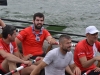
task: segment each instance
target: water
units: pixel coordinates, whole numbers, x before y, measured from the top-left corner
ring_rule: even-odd
[[[100,24],[99,26],[100,22],[100,0],[8,0],[8,6],[0,6],[0,17],[3,18],[12,19],[28,21],[32,21],[33,14],[37,12],[41,12],[44,13],[45,17],[45,23],[50,24],[64,25],[68,27],[63,30],[64,31],[65,31],[69,33],[82,34],[84,35],[85,31],[85,28],[90,25],[95,25],[100,31]],[[16,23],[19,25],[21,24]],[[76,36],[75,38],[77,38]],[[81,39],[80,37],[79,39]]]

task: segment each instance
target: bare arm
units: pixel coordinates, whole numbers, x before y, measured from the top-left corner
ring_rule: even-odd
[[[24,60],[28,60],[31,56],[32,58],[32,54],[27,54],[29,55],[25,56],[24,55],[20,53],[19,45],[21,45],[21,41],[17,38],[15,38],[15,41],[17,45],[18,51],[18,52],[13,53],[20,58]]]
[[[21,42],[16,36],[15,41],[17,46],[18,52],[14,53],[15,55],[22,59],[23,59],[23,55],[20,53],[19,46],[21,43]]]
[[[16,63],[8,61],[9,69],[9,71],[11,71],[17,68]],[[19,74],[21,73],[17,72],[12,75],[21,75]]]
[[[30,75],[38,75],[42,69],[46,66],[48,65],[46,63],[42,61],[31,73]]]
[[[18,51],[13,53],[15,54],[14,55],[20,58],[21,59],[23,59],[23,55]]]
[[[74,74],[69,66],[70,65],[68,65],[65,70],[67,70],[65,71],[71,75],[75,75]]]
[[[18,63],[22,63],[26,64],[28,62],[26,61],[25,61],[19,58],[12,54],[8,53],[3,50],[0,50],[0,55],[7,60],[13,62]]]
[[[81,69],[80,71],[79,67],[76,66],[75,63],[70,65],[69,66],[74,74],[77,75],[81,75]]]
[[[46,39],[49,44],[56,44],[57,43],[56,39],[51,36],[48,36]]]
[[[20,44],[21,42],[16,36],[15,40],[16,44]]]
[[[72,69],[70,70],[72,70],[77,66],[74,64],[72,64],[68,66]]]
[[[0,26],[2,26],[4,28],[6,26],[4,22],[0,19]]]
[[[86,57],[82,57],[80,58],[79,59],[81,63],[84,68],[90,67],[96,60],[97,59],[93,58],[89,60],[88,61]],[[100,60],[100,57],[99,58]]]

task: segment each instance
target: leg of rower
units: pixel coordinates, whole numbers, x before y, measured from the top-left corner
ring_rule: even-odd
[[[10,71],[15,70],[17,68],[16,63],[8,61],[10,62],[8,62],[9,70]],[[21,73],[17,72],[12,75],[21,75],[19,74]]]
[[[35,56],[34,56],[30,58],[30,61],[33,60],[41,59],[36,62],[32,64],[34,65],[32,65],[21,70],[21,75],[30,75],[30,74],[33,70],[34,69],[35,69],[38,64],[43,60],[43,57],[37,56],[39,57]]]
[[[30,74],[35,67],[36,69],[36,65],[32,65],[30,66],[25,68],[21,70],[21,75],[30,75]]]
[[[40,63],[43,59],[43,57],[38,56],[38,58],[37,56],[35,60],[40,58],[40,60],[33,64],[37,65],[40,64]]]
[[[5,70],[5,73],[9,73],[7,72],[14,70],[16,68],[16,64],[12,62],[7,62],[9,61],[5,60],[1,63],[1,67],[4,72]],[[12,75],[21,75],[17,72]]]
[[[5,60],[1,63],[1,66],[2,70],[6,72],[6,73],[10,71],[9,70],[8,62],[9,61]]]

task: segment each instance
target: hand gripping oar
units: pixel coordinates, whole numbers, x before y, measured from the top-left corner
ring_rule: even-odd
[[[14,74],[14,73],[19,71],[28,66],[29,65],[23,64],[21,64],[21,66],[17,68],[16,69],[9,72],[3,75],[10,75]],[[38,59],[32,61],[32,63],[34,63],[40,60],[42,58],[38,58]]]
[[[82,75],[88,75],[91,71],[92,70],[89,70],[87,71]]]

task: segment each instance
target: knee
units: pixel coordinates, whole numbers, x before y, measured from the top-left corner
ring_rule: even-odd
[[[31,66],[26,68],[21,71],[21,75],[29,75],[36,67],[36,65],[31,65]]]

